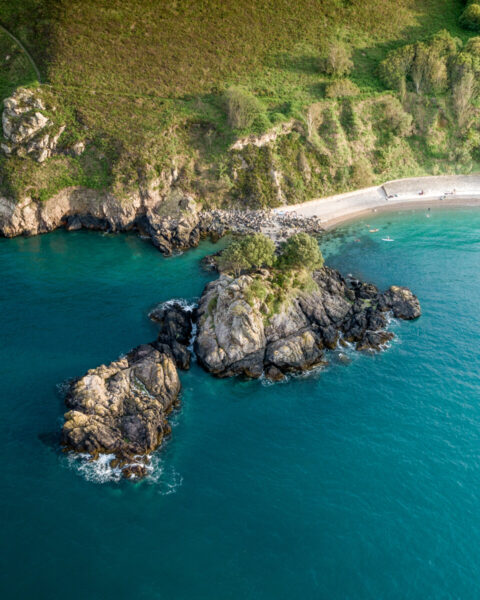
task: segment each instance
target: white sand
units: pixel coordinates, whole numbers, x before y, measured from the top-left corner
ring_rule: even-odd
[[[331,227],[341,222],[365,215],[388,210],[434,206],[480,206],[480,175],[420,177],[388,182],[380,186],[313,200],[305,203],[283,207],[274,211],[278,213],[295,211],[297,215],[308,216],[319,216],[324,227]]]

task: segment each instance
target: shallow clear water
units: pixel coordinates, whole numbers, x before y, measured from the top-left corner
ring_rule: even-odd
[[[338,230],[322,245],[330,264],[385,287],[393,283],[408,285],[419,295],[424,313],[417,322],[392,324],[399,337],[385,353],[374,357],[353,355],[349,365],[333,363],[323,371],[282,384],[213,379],[195,366],[183,376],[183,408],[174,418],[173,438],[157,456],[155,471],[149,481],[138,483],[108,481],[108,471],[73,461],[57,450],[63,407],[57,384],[155,337],[155,326],[145,317],[153,305],[170,297],[198,297],[209,276],[200,270],[199,258],[213,247],[207,244],[182,256],[165,259],[146,242],[130,236],[59,232],[31,239],[0,240],[0,315],[2,342],[0,346],[1,552],[1,598],[138,599],[281,599],[285,598],[372,599],[479,598],[480,592],[480,378],[478,366],[480,327],[480,211],[461,210],[381,216],[367,222],[381,231],[371,234],[365,220]],[[387,234],[396,241],[381,242]]]

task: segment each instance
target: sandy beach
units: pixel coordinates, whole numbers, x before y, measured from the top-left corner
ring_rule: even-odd
[[[277,213],[293,212],[302,216],[318,216],[325,228],[331,228],[343,222],[376,213],[388,211],[434,207],[480,206],[480,175],[461,175],[457,176],[430,176],[405,179],[386,182],[382,185],[328,197],[317,199],[300,204],[283,207],[276,209]]]

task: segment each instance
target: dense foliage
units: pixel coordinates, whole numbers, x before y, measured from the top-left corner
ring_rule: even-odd
[[[268,237],[260,233],[244,236],[240,241],[233,241],[222,253],[218,261],[220,270],[231,272],[238,276],[242,271],[256,269],[262,267],[271,267],[275,261],[275,245]]]
[[[323,267],[323,257],[318,245],[317,239],[303,232],[291,236],[283,246],[279,259],[279,265],[283,268],[305,269],[311,271]]]
[[[349,74],[354,65],[353,61],[351,59],[351,51],[343,44],[337,42],[329,45],[325,55],[320,58],[320,70],[328,75],[338,77],[342,77]]]
[[[274,267],[281,270],[305,270],[309,272],[322,267],[324,262],[322,254],[319,248],[317,239],[305,233],[299,233],[292,236],[281,246],[279,255],[275,256],[275,245],[270,238],[260,233],[244,236],[242,239],[231,242],[221,254],[218,260],[218,265],[220,270],[238,275],[242,272],[253,271],[263,267]]]
[[[460,18],[460,24],[467,29],[476,31],[480,31],[480,4],[476,3],[472,3],[466,7],[462,14]]]

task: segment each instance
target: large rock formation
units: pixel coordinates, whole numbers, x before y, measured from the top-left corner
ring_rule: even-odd
[[[30,156],[40,163],[45,161],[56,151],[58,140],[65,129],[64,125],[56,125],[47,114],[55,112],[55,107],[49,106],[39,91],[26,88],[19,88],[12,96],[4,100],[4,108],[2,116],[2,124],[4,141],[0,144],[1,148],[6,155],[16,154],[20,156]]]
[[[264,371],[269,378],[277,379],[287,372],[305,370],[324,361],[324,348],[334,349],[339,341],[354,343],[359,350],[377,351],[394,335],[386,330],[388,311],[392,311],[394,316],[403,319],[413,319],[421,315],[418,299],[407,288],[393,287],[383,294],[373,285],[343,278],[336,270],[325,267],[313,274],[314,291],[298,291],[294,297],[287,299],[279,309],[273,312],[265,300],[272,293],[271,274],[267,271],[261,271],[253,275],[243,275],[235,279],[225,275],[207,285],[201,298],[197,312],[198,328],[195,349],[199,362],[210,372],[222,377],[240,374],[258,378]]]
[[[345,279],[335,270],[325,267],[313,274],[314,282],[306,291],[298,291],[273,311],[267,301],[273,290],[272,273],[266,270],[234,278],[223,275],[205,287],[197,311],[180,301],[168,301],[151,310],[150,318],[160,326],[156,342],[140,346],[118,360],[88,371],[84,376],[70,383],[66,398],[68,410],[61,437],[66,448],[96,457],[101,453],[111,454],[125,476],[139,478],[147,474],[148,454],[157,448],[171,431],[166,417],[178,401],[180,386],[177,368],[188,369],[190,364],[190,341],[196,324],[198,332],[194,345],[198,360],[205,369],[218,376],[243,375],[256,378],[264,374],[272,380],[280,380],[289,372],[303,371],[324,362],[324,348],[334,348],[339,340],[355,343],[358,350],[378,350],[394,336],[386,330],[388,310],[397,318],[414,319],[421,315],[419,301],[407,288],[393,287],[381,294],[374,285]]]
[[[125,468],[125,474],[144,475],[142,471],[136,473],[127,467],[136,455],[146,455],[158,447],[170,432],[167,416],[177,401],[180,384],[174,360],[167,346],[142,345],[108,366],[103,365],[89,371],[81,378],[71,383],[66,398],[66,403],[70,410],[66,413],[62,434],[63,442],[68,449],[93,455],[103,453],[114,454]]]

